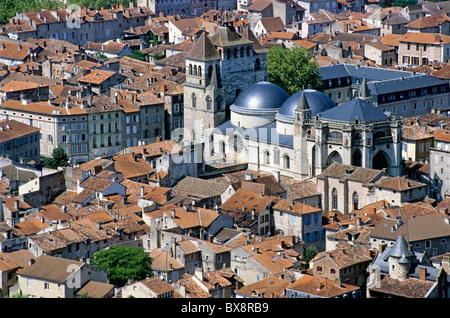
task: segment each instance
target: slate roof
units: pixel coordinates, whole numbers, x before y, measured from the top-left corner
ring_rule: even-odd
[[[366,123],[378,121],[384,121],[390,119],[381,109],[374,106],[369,102],[363,100],[359,98],[354,99],[343,103],[335,107],[325,111],[318,115],[323,119],[345,122],[354,123],[357,118],[362,123]]]
[[[367,84],[370,90],[372,96],[376,95],[387,94],[395,92],[407,91],[416,89],[420,89],[433,86],[440,85],[444,85],[447,83],[443,80],[429,75],[422,74],[418,74],[413,76],[403,77],[387,80],[376,82],[369,82],[369,78]]]

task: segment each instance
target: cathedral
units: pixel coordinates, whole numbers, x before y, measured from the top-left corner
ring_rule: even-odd
[[[192,50],[186,57],[186,82],[184,86],[184,143],[202,143],[204,162],[247,163],[249,169],[267,172],[300,180],[318,175],[333,162],[384,170],[392,176],[398,176],[401,172],[401,138],[402,118],[393,116],[372,105],[368,88],[364,80],[359,91],[354,99],[338,105],[322,92],[311,89],[305,89],[291,96],[280,87],[268,81],[267,70],[267,53],[248,28],[241,35],[236,32],[231,23],[225,22],[209,35],[202,33]]]

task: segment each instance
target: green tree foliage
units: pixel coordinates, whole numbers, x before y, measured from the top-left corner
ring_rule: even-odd
[[[311,60],[311,55],[302,47],[285,48],[281,46],[273,46],[268,50],[267,59],[267,64],[269,81],[283,88],[291,95],[303,89],[310,88],[318,90],[322,90],[322,81],[318,69],[318,64],[314,61]]]
[[[123,286],[127,283],[127,279],[142,280],[149,276],[152,276],[152,270],[151,268],[152,260],[142,248],[122,246],[113,246],[108,249],[100,250],[94,254],[91,260],[91,264],[96,267],[105,270],[107,273],[109,282],[117,286]]]
[[[128,57],[142,61],[146,61],[146,54],[141,52],[138,50],[134,50],[133,53],[127,55],[127,57]]]
[[[60,167],[68,166],[69,157],[61,146],[60,146],[56,148],[55,148],[52,153],[52,157],[48,158],[44,160],[44,167],[52,169],[56,169]]]
[[[303,260],[307,263],[307,267],[309,267],[309,263],[318,253],[318,252],[317,248],[313,246],[309,246],[305,251],[303,256]]]

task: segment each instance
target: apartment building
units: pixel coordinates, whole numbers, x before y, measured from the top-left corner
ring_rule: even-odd
[[[19,122],[14,120],[2,120],[0,123],[0,156],[4,158],[8,158],[13,160],[13,162],[30,163],[39,163],[40,158],[39,143],[39,129]]]
[[[424,33],[408,32],[399,38],[398,55],[398,66],[411,67],[426,66],[432,63],[441,62],[447,63],[450,57],[450,36],[437,33]]]
[[[136,27],[145,25],[147,20],[153,15],[152,11],[146,7],[134,7],[124,8],[121,4],[112,9],[107,9],[93,10],[82,7],[75,9],[44,10],[32,12],[19,13],[9,21],[20,21],[19,23],[27,22],[30,27],[35,29],[37,38],[50,38],[61,39],[81,46],[89,41],[104,42],[121,37],[124,31],[132,27]],[[18,37],[10,32],[12,37]]]
[[[83,162],[88,160],[88,145],[87,114],[85,109],[81,106],[67,105],[63,107],[56,106],[46,101],[31,102],[25,99],[19,100],[15,100],[9,99],[0,104],[1,118],[5,120],[15,120],[21,123],[40,129],[40,140],[39,151],[41,156],[48,157],[52,156],[53,150],[59,146],[63,147],[68,155],[72,163],[76,163]]]

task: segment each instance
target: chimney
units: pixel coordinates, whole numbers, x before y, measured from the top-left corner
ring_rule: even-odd
[[[335,278],[335,283],[337,287],[341,288],[343,287],[342,284],[341,278]]]
[[[175,217],[175,209],[173,209],[175,208],[171,209],[171,218],[174,219]]]
[[[15,199],[17,200],[14,200],[14,208],[15,210],[19,210],[20,206],[19,204],[19,200]]]
[[[425,281],[426,279],[427,271],[426,267],[420,267],[419,270],[419,279]]]
[[[384,244],[380,244],[378,250],[379,248],[379,253],[383,253],[386,247],[386,246],[385,242]]]
[[[195,275],[202,283],[204,279],[203,273],[203,269],[199,267],[198,267],[196,268],[195,269]]]

